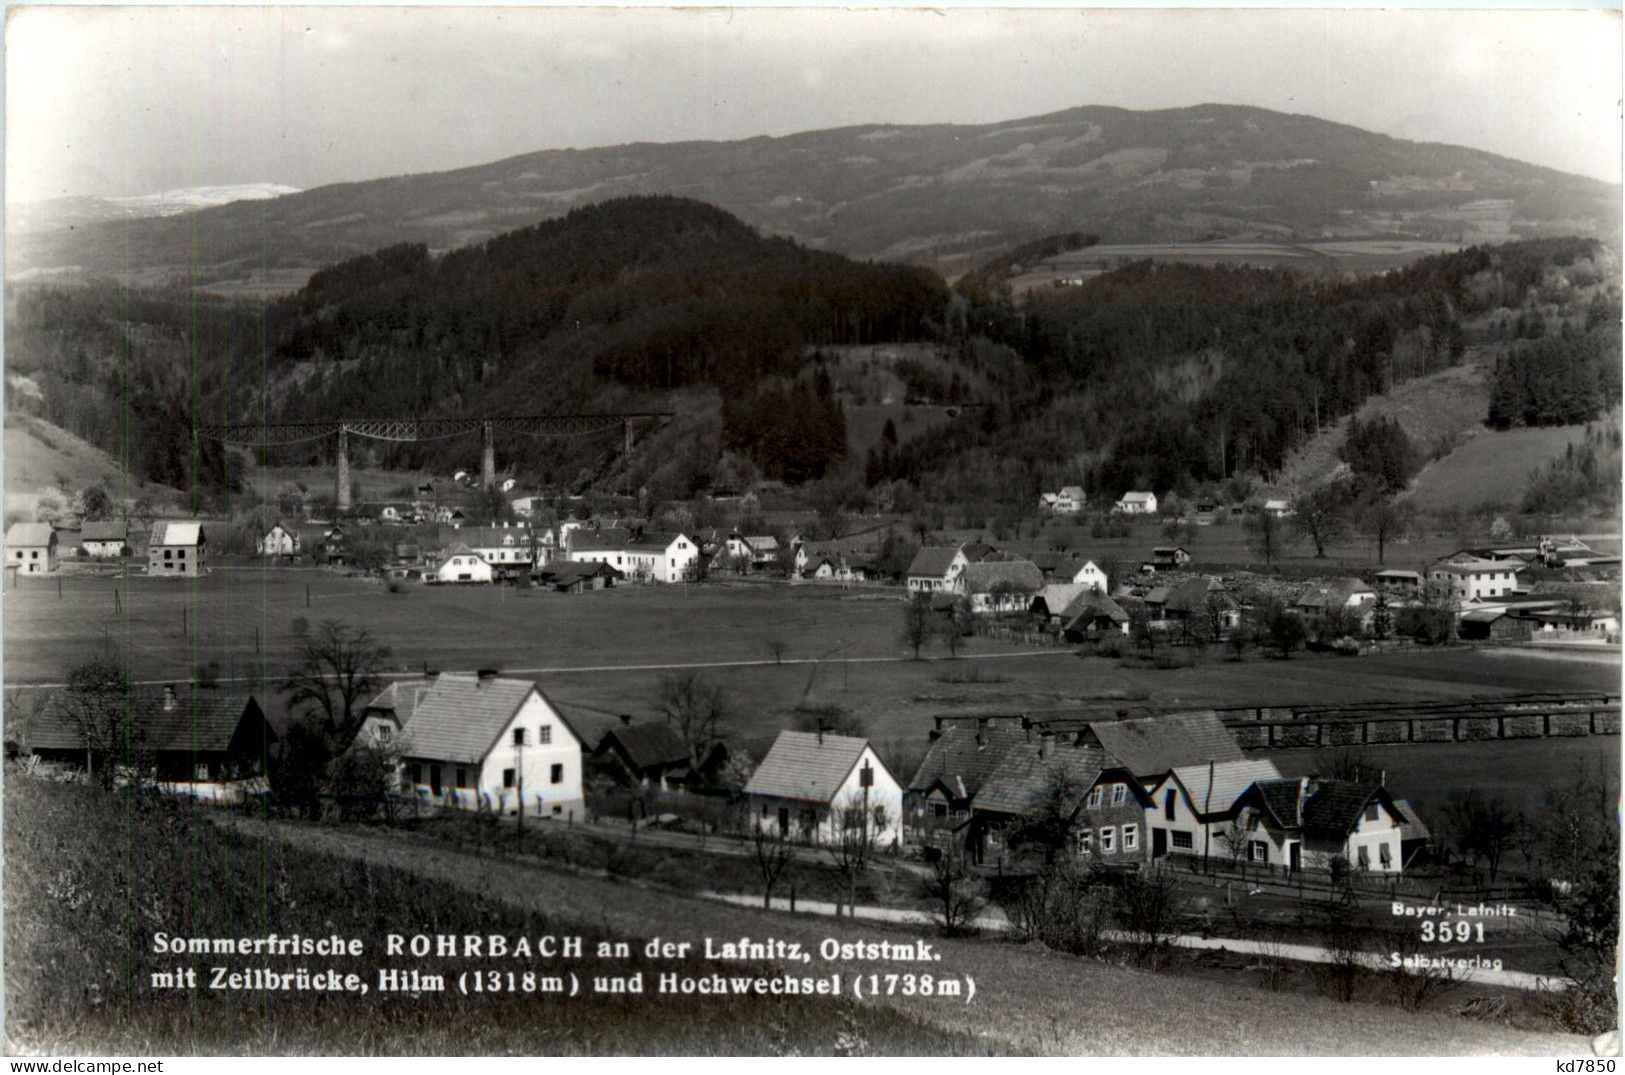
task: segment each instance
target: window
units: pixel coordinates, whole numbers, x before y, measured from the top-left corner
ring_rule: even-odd
[[[933,813],[935,817],[940,819],[948,817],[948,809],[946,804],[941,802],[933,803]]]
[[[455,786],[459,788],[466,788],[468,784],[466,767],[458,766],[456,770]]]
[[[515,784],[516,771],[512,768],[508,768],[503,770],[503,788],[513,788]]]
[[[1097,786],[1090,790],[1086,806],[1091,809],[1098,808],[1102,805],[1104,794],[1104,788]]]
[[[1378,821],[1380,817],[1380,808],[1378,804],[1373,802],[1367,805],[1364,812],[1364,820],[1372,822]]]
[[[1122,832],[1122,847],[1125,852],[1136,850],[1138,845],[1138,825],[1134,824],[1123,825]]]
[[[1166,789],[1164,799],[1164,811],[1165,819],[1170,820],[1174,820],[1176,816],[1176,800],[1177,794],[1174,789]]]
[[[1109,854],[1115,852],[1115,828],[1111,827],[1105,827],[1100,830],[1100,845],[1102,853]]]
[[[1125,800],[1126,790],[1126,785],[1120,783],[1112,785],[1111,802],[1111,806],[1119,806],[1123,804]]]
[[[1255,840],[1249,843],[1248,856],[1248,862],[1269,863],[1269,845],[1267,841]]]
[[[1089,830],[1081,830],[1076,836],[1076,852],[1079,857],[1087,857],[1093,853],[1093,832]]]
[[[550,783],[557,784],[563,783],[564,779],[564,765],[560,763],[551,764],[550,775]]]
[[[415,785],[422,783],[422,768],[420,763],[411,763],[408,768],[410,782]]]
[[[538,745],[546,745],[551,743],[551,734],[552,730],[551,725],[543,725],[538,728]]]
[[[1361,845],[1357,847],[1357,862],[1360,869],[1370,869],[1370,862],[1369,849],[1367,845]]]
[[[1193,834],[1187,831],[1180,831],[1176,830],[1171,833],[1171,839],[1172,847],[1177,850],[1189,850],[1193,849]]]
[[[521,746],[525,745],[525,729],[521,727],[517,727],[513,729],[513,736],[512,741],[514,746]]]
[[[1390,868],[1392,865],[1391,848],[1390,844],[1386,843],[1379,845],[1379,859],[1383,868]]]
[[[172,559],[172,550],[165,549],[163,555],[164,560],[168,561]]]
[[[377,738],[382,742],[386,742],[390,740],[392,735],[392,729],[387,725],[379,725],[377,729]]]

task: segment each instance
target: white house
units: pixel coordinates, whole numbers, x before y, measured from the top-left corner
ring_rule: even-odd
[[[523,524],[512,526],[467,526],[440,532],[440,541],[445,547],[460,542],[496,570],[505,567],[518,567],[527,569],[533,564],[532,533],[529,527]]]
[[[1062,488],[1058,493],[1042,493],[1040,507],[1053,514],[1077,514],[1085,508],[1086,495],[1082,486],[1071,485]]]
[[[437,581],[444,583],[491,583],[493,579],[492,565],[462,542],[450,546],[443,558],[431,566],[430,572]]]
[[[1081,585],[1104,593],[1108,586],[1108,577],[1105,571],[1092,561],[1086,560],[1079,562],[1074,560],[1061,563],[1052,576],[1058,581]]]
[[[1386,789],[1378,785],[1306,777],[1258,781],[1243,792],[1236,804],[1237,825],[1250,833],[1245,861],[1296,870],[1301,867],[1327,869],[1338,856],[1360,871],[1399,873],[1402,868],[1402,826],[1406,823]]]
[[[902,786],[874,751],[867,739],[823,733],[782,731],[744,788],[750,816],[757,827],[792,839],[821,844],[840,844],[844,832],[866,836],[878,847],[896,846],[902,835]]]
[[[753,569],[772,567],[779,554],[779,543],[775,535],[742,535],[735,532],[730,534],[723,544],[724,555],[737,563],[747,564]]]
[[[48,523],[31,523],[17,522],[6,531],[6,566],[15,568],[19,574],[43,574],[57,569],[57,542],[54,528]]]
[[[1157,499],[1155,493],[1150,491],[1128,491],[1114,504],[1114,511],[1121,514],[1155,514],[1157,510]]]
[[[561,714],[531,681],[484,673],[476,675],[442,673],[417,699],[402,732],[408,745],[403,761],[406,784],[438,804],[456,808],[517,813],[522,796],[526,816],[581,820],[585,808],[582,792],[582,741]]]
[[[625,529],[613,528],[602,530],[575,530],[570,533],[569,558],[575,562],[604,562],[634,580],[667,583],[683,582],[688,579],[699,557],[698,545],[683,534],[646,531],[634,537]]]
[[[265,557],[292,557],[300,551],[300,543],[297,531],[277,521],[259,540],[257,550],[258,554]]]
[[[148,576],[179,576],[199,575],[205,572],[205,550],[206,540],[200,523],[193,521],[164,521],[153,524],[148,549]]]
[[[1526,565],[1516,560],[1465,559],[1438,562],[1428,569],[1427,580],[1429,584],[1453,593],[1460,602],[1477,601],[1487,597],[1507,596],[1518,588],[1517,573]]]
[[[1240,758],[1174,767],[1149,787],[1152,804],[1146,809],[1146,830],[1150,833],[1152,858],[1168,855],[1189,855],[1222,860],[1232,858],[1230,839],[1239,833],[1231,825],[1238,799],[1254,782],[1278,780],[1282,777],[1272,762],[1261,758]]]
[[[1285,518],[1292,513],[1289,501],[1285,499],[1266,499],[1263,503],[1261,509],[1263,513],[1278,518]]]
[[[952,590],[969,561],[962,545],[947,547],[921,547],[915,555],[906,572],[906,585],[910,593],[932,593]]]
[[[978,613],[1001,613],[1026,611],[1045,586],[1043,575],[1037,566],[1027,559],[1026,560],[986,561],[968,564],[958,577],[953,588],[970,597],[972,611]]]
[[[123,521],[107,521],[85,522],[81,527],[80,545],[86,557],[99,559],[120,557],[129,555],[128,524]]]

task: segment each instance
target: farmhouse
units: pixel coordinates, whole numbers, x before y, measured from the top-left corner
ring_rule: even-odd
[[[1106,573],[1092,561],[1075,552],[1041,551],[1030,556],[1031,561],[1040,568],[1048,581],[1059,583],[1074,583],[1105,590],[1109,584]]]
[[[1163,546],[1153,548],[1151,564],[1158,569],[1176,568],[1184,566],[1190,563],[1192,558],[1190,553],[1182,547],[1171,547]]]
[[[431,566],[430,573],[435,580],[441,583],[492,583],[494,575],[490,563],[470,549],[466,544],[458,543],[450,547],[443,558]]]
[[[634,786],[659,787],[685,783],[694,778],[689,749],[672,725],[658,721],[633,723],[630,716],[622,715],[620,724],[606,731],[592,754],[623,783]],[[726,748],[719,742],[710,751],[700,769],[706,777],[713,777],[727,758]]]
[[[111,762],[122,766],[133,760],[151,764],[157,780],[186,783],[246,778],[266,774],[278,738],[254,696],[217,690],[137,685],[119,705],[114,722],[83,710],[66,691],[54,695],[32,718],[26,731],[29,749],[43,760],[87,768]]]
[[[403,732],[415,712],[417,704],[439,673],[426,673],[422,679],[397,681],[390,684],[369,702],[364,711],[362,723],[356,735],[356,742],[404,748]]]
[[[200,523],[193,521],[163,521],[154,523],[148,545],[148,576],[181,576],[202,574],[205,570],[205,549],[206,539]]]
[[[1402,828],[1406,823],[1386,789],[1377,785],[1305,777],[1257,782],[1244,791],[1237,802],[1237,824],[1250,832],[1247,860],[1252,863],[1281,866],[1292,872],[1301,868],[1328,869],[1338,857],[1360,870],[1399,873],[1403,864],[1401,853]]]
[[[902,838],[902,788],[865,738],[782,730],[744,789],[751,817],[758,828],[787,838],[822,844],[837,844],[860,833],[880,847],[895,846]]]
[[[407,784],[421,794],[452,807],[516,813],[522,799],[526,815],[565,818],[583,816],[581,740],[553,704],[529,681],[483,672],[476,675],[442,674],[420,696],[403,732],[410,746],[403,758]]]
[[[297,554],[300,548],[298,535],[294,529],[278,521],[258,540],[256,552],[262,557],[275,558],[290,558]]]
[[[1120,514],[1155,514],[1157,510],[1157,498],[1154,492],[1148,491],[1127,491],[1115,502],[1114,511]]]
[[[1428,583],[1450,592],[1460,601],[1466,602],[1508,595],[1518,588],[1518,573],[1524,565],[1521,561],[1501,561],[1469,558],[1442,560],[1429,568],[1427,574]]]
[[[1377,593],[1373,587],[1354,577],[1340,577],[1313,584],[1298,598],[1293,607],[1307,623],[1318,626],[1337,613],[1348,613],[1358,619],[1362,625],[1368,624],[1377,600]]]
[[[576,593],[608,588],[624,577],[619,571],[605,563],[597,561],[582,562],[566,561],[555,561],[532,569],[531,575],[536,584],[563,593]]]
[[[778,539],[773,535],[742,535],[733,531],[723,543],[724,555],[737,564],[756,570],[770,568],[776,563],[780,549]]]
[[[1423,586],[1423,578],[1420,572],[1401,569],[1388,569],[1375,573],[1375,581],[1376,587],[1387,592],[1402,595],[1413,595],[1421,593]]]
[[[1261,508],[1262,513],[1278,519],[1286,518],[1292,514],[1289,500],[1276,498],[1263,501]]]
[[[1513,615],[1507,607],[1491,607],[1465,611],[1460,616],[1457,627],[1459,637],[1468,640],[1528,641],[1533,637],[1534,626],[1531,619]]]
[[[97,559],[122,557],[130,555],[127,523],[122,520],[83,522],[80,537],[80,545],[84,556]]]
[[[532,532],[528,526],[505,526],[468,526],[440,531],[439,537],[442,547],[448,548],[457,543],[461,543],[486,562],[497,572],[528,569],[533,561]]]
[[[1090,590],[1080,595],[1062,611],[1059,618],[1063,637],[1070,642],[1094,641],[1104,635],[1129,633],[1130,618],[1122,607],[1106,593],[1096,590]]]
[[[976,862],[1021,853],[1023,821],[1036,813],[1066,827],[1072,850],[1080,858],[1092,858],[1113,866],[1145,861],[1148,852],[1141,832],[1149,799],[1143,786],[1117,760],[1098,747],[1085,743],[1081,734],[1058,734],[1047,728],[1009,748],[983,784],[973,804],[968,846]]]
[[[962,545],[945,547],[922,547],[916,553],[907,570],[906,577],[907,590],[912,593],[935,593],[953,589],[961,573],[970,562]]]
[[[296,554],[320,564],[343,564],[346,559],[347,549],[346,536],[341,526],[316,524],[296,528]]]
[[[646,582],[675,583],[685,581],[690,575],[700,555],[698,545],[682,534],[646,531],[636,535],[625,529],[613,528],[601,530],[575,530],[570,535],[570,559],[577,562],[601,562],[610,565],[627,578]]]
[[[1244,759],[1244,754],[1232,734],[1213,711],[1197,711],[1113,721],[1091,721],[1081,732],[1081,745],[1094,746],[1110,754],[1149,787],[1179,767]]]
[[[1052,625],[1058,625],[1063,612],[1083,594],[1091,592],[1091,587],[1077,583],[1052,583],[1044,586],[1032,599],[1029,605],[1029,611],[1037,618]]]
[[[1144,600],[1147,608],[1155,619],[1192,625],[1200,624],[1212,630],[1215,635],[1222,636],[1239,625],[1241,617],[1239,606],[1217,578],[1200,576],[1151,589]]]
[[[1044,588],[1043,576],[1037,567],[1028,560],[993,561],[969,563],[958,578],[954,589],[969,596],[973,613],[988,614],[1026,611],[1034,596]]]
[[[6,565],[16,570],[18,574],[42,574],[57,570],[57,536],[49,523],[13,523],[6,533]]]
[[[908,824],[926,834],[956,829],[968,821],[977,794],[1004,754],[1027,738],[1021,717],[975,717],[961,718],[938,716],[927,753],[907,788]]]
[[[1158,858],[1168,854],[1228,857],[1244,854],[1244,850],[1230,841],[1241,838],[1231,824],[1238,798],[1254,782],[1280,779],[1280,774],[1272,762],[1261,758],[1243,758],[1176,766],[1150,787],[1151,805],[1147,812],[1147,827],[1151,834],[1151,858]]]
[[[1053,514],[1077,514],[1085,508],[1086,496],[1083,486],[1069,485],[1054,493],[1047,492],[1040,495],[1040,508]]]

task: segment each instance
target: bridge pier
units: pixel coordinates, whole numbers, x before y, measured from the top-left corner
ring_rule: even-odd
[[[351,485],[348,454],[348,426],[341,424],[337,434],[336,463],[336,486],[335,505],[337,514],[347,512],[352,509]]]
[[[481,488],[488,490],[493,489],[496,485],[496,474],[494,450],[494,436],[492,424],[488,421],[481,424],[482,446],[481,473]]]

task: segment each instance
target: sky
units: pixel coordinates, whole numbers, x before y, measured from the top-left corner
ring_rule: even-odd
[[[472,165],[538,149],[770,135],[862,123],[992,122],[1093,103],[1145,109],[1223,102],[1305,113],[1404,138],[1456,143],[1619,183],[1621,167],[1621,21],[1616,12],[1174,10],[623,9],[324,7],[10,8],[6,38],[6,200],[25,202],[66,195],[128,196],[205,185],[272,182],[300,187]]]

